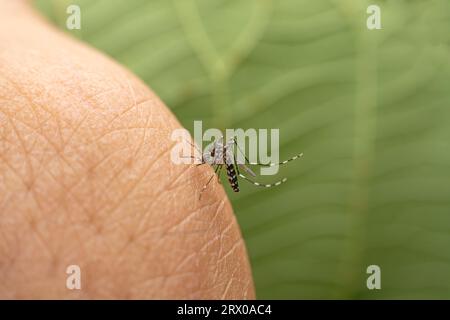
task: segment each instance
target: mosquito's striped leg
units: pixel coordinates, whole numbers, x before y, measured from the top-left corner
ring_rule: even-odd
[[[303,156],[303,153],[301,153],[291,158],[281,162],[277,163],[263,164],[259,163],[255,163],[249,162],[250,165],[257,165],[267,167],[271,167],[281,165],[283,165],[289,162],[297,159]]]
[[[237,142],[236,138],[233,138],[234,143],[239,151],[244,157],[245,160],[247,164],[254,165],[264,166],[269,167],[280,165],[283,165],[289,162],[297,159],[303,156],[303,153],[301,153],[289,159],[282,162],[269,164],[263,164],[254,162],[250,162],[248,158],[247,158],[245,154],[239,146]],[[235,163],[237,164],[236,160]]]
[[[256,186],[263,187],[267,187],[267,188],[276,186],[280,185],[288,180],[286,179],[288,178],[283,178],[283,179],[270,184],[265,184],[254,181],[247,177],[242,174],[239,173],[239,177],[240,177],[246,180]]]

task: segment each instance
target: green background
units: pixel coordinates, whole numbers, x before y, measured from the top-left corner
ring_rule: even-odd
[[[246,240],[252,265],[258,298],[450,298],[450,10],[450,0],[387,1],[341,0],[198,0],[96,0],[64,1],[38,0],[35,5],[63,29],[111,56],[141,77],[164,101],[187,128],[192,129],[193,120],[204,120],[204,128],[280,128],[281,160],[303,151],[304,158],[280,169],[280,175],[289,177],[288,183],[278,188],[260,190],[246,183],[241,194],[229,194]],[[73,2],[81,7],[82,30],[65,30],[66,7]],[[382,275],[382,290],[368,290],[366,286],[366,267],[372,264],[380,265]],[[366,29],[367,7],[370,3],[381,6],[382,31]],[[279,177],[260,178],[269,181]]]

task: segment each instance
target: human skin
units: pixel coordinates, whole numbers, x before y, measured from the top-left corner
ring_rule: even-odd
[[[176,165],[170,161],[170,151],[175,142],[170,139],[171,131],[181,127],[175,117],[150,89],[132,74],[109,58],[52,27],[26,3],[21,1],[0,0],[0,299],[79,299],[239,299],[254,298],[253,283],[245,246],[229,201],[221,185],[214,180],[199,200],[199,191],[213,172],[208,166]],[[66,286],[68,265],[78,265],[81,269],[81,290],[69,290]]]

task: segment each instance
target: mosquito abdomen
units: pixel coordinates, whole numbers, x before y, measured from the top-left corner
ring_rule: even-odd
[[[228,180],[234,192],[239,192],[239,187],[238,180],[234,166],[234,164],[228,164],[228,163],[226,164],[227,176]]]

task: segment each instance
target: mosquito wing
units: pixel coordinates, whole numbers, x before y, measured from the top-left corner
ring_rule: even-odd
[[[244,164],[239,164],[239,166],[245,170],[245,171],[251,175],[251,176],[256,177],[256,174],[248,167]]]

